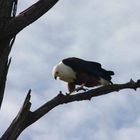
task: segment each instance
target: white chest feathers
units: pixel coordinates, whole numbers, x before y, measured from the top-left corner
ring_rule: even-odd
[[[56,73],[58,78],[59,76],[59,79],[65,81],[65,82],[69,82],[69,83],[74,81],[75,78],[76,80],[76,74],[71,67],[70,67],[66,65],[61,62],[59,64],[54,67],[53,71],[53,75],[56,75]]]

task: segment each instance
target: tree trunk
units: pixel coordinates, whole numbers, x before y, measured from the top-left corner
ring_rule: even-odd
[[[8,69],[11,61],[12,60],[8,61],[8,57],[10,52],[10,46],[9,48],[10,44],[10,42],[8,39],[2,42],[0,42],[0,49],[1,47],[0,56],[0,109],[1,107],[1,106],[3,99],[5,87],[7,74],[8,73]]]
[[[17,4],[18,0],[0,0],[0,109],[3,100],[4,92],[6,81],[9,65],[8,59],[10,51],[15,39],[16,34],[17,34],[23,29],[27,26],[35,21],[39,18],[54,6],[58,1],[59,0],[40,0],[16,16],[17,6]]]
[[[1,106],[3,99],[5,87],[7,74],[8,73],[8,69],[10,64],[11,59],[10,61],[8,60],[10,51],[14,41],[12,36],[11,38],[8,37],[4,37],[6,38],[0,39],[0,109],[1,107]],[[15,17],[16,11],[17,0],[0,0],[0,37],[5,36],[6,36],[6,27],[10,20]]]

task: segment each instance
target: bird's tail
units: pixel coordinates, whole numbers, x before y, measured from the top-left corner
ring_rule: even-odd
[[[113,78],[110,76],[114,75],[114,72],[113,71],[109,71],[102,69],[102,77],[106,80],[111,84],[113,84],[111,80]]]
[[[112,84],[114,83],[111,81],[112,77],[110,76],[114,75],[114,72],[112,71],[107,71],[108,79],[111,85]]]
[[[112,75],[114,75],[114,72],[112,71],[107,71],[107,74],[111,76]]]

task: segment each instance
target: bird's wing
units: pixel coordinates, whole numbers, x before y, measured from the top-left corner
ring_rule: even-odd
[[[101,69],[101,64],[96,62],[86,61],[85,60],[73,57],[64,59],[63,60],[62,62],[67,65],[71,67],[75,72],[83,72],[88,74],[91,75],[98,76],[96,77],[100,76],[100,72],[102,68]]]

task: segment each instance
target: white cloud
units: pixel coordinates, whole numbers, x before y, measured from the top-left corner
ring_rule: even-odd
[[[140,56],[139,41],[140,34],[139,1],[123,0],[109,0],[105,1],[101,0],[88,1],[80,0],[72,1],[59,1],[49,12],[36,22],[29,26],[18,35],[11,54],[13,58],[8,77],[7,87],[0,119],[1,129],[1,134],[6,129],[18,111],[27,92],[31,87],[32,91],[32,111],[53,97],[58,94],[59,90],[66,91],[67,89],[66,85],[62,82],[54,80],[51,74],[52,67],[62,59],[69,56],[75,56],[95,61],[101,62],[106,69],[111,69],[115,71],[115,75],[113,78],[113,82],[117,83],[127,82],[130,78],[134,78],[135,81],[140,77],[139,70],[140,66],[139,61]],[[134,91],[127,90],[95,98],[91,101],[75,102],[67,105],[59,106],[47,114],[47,115],[24,131],[18,140],[28,139],[35,140],[41,139],[44,140],[48,139],[51,140],[62,140],[69,139],[75,140],[79,139],[96,140],[122,140],[139,139],[140,119],[139,107],[140,99],[139,94],[133,94]],[[30,5],[33,1],[28,2],[20,2],[19,11]],[[138,89],[136,93],[140,93]]]
[[[122,129],[117,133],[116,140],[118,139],[121,140],[132,140],[133,139],[138,140],[140,137],[139,130],[140,132],[140,127],[136,128],[138,127],[134,128],[128,128]]]

